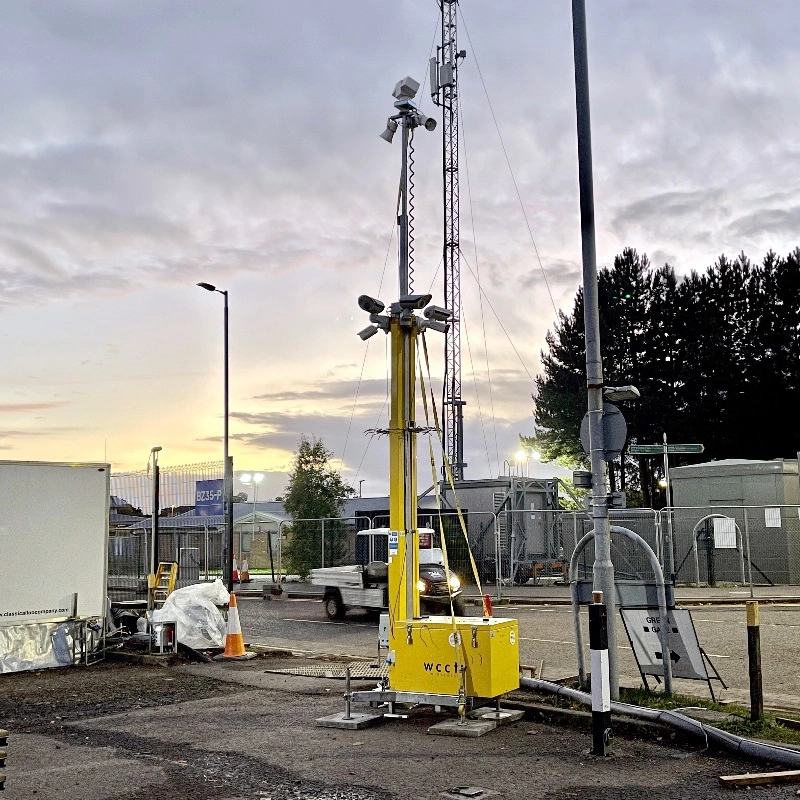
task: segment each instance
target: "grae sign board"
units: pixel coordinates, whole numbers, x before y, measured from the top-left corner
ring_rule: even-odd
[[[667,615],[673,677],[708,681],[708,673],[702,655],[694,626],[688,609],[670,609]],[[640,671],[644,674],[663,676],[662,649],[660,637],[661,621],[659,609],[622,609],[621,613]]]
[[[110,468],[108,464],[66,464],[0,461],[0,627],[72,617],[103,617],[106,612],[107,554],[110,487]]]

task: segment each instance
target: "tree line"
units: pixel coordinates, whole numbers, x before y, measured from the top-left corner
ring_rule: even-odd
[[[699,460],[796,458],[800,445],[800,427],[797,420],[800,407],[800,247],[783,258],[770,250],[759,265],[751,262],[744,253],[732,260],[723,255],[702,273],[693,271],[680,279],[670,265],[654,268],[646,255],[629,248],[615,258],[613,267],[598,271],[600,329],[605,385],[610,386],[633,384],[640,390],[641,399],[620,404],[628,425],[628,444],[661,443],[664,432],[672,443],[702,443],[706,448]],[[570,466],[587,463],[579,439],[580,424],[586,409],[584,318],[583,291],[577,291],[571,314],[560,312],[557,323],[546,336],[547,350],[542,352],[543,371],[535,380],[536,445],[545,458]],[[661,470],[660,460],[624,456],[611,473],[617,488],[640,491],[642,505],[660,504],[653,485]]]

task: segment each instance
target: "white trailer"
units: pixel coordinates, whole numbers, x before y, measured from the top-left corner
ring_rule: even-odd
[[[0,673],[72,664],[86,658],[102,638],[107,605],[107,557],[110,490],[110,465],[101,463],[69,463],[0,461],[0,640]]]

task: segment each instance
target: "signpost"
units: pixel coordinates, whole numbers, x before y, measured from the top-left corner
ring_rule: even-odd
[[[670,454],[701,454],[704,450],[703,444],[666,444],[666,452]],[[652,445],[632,445],[628,448],[628,452],[633,455],[662,455],[664,452],[664,444],[654,444]]]
[[[689,444],[668,444],[666,433],[663,433],[663,444],[641,445],[632,445],[628,448],[628,452],[633,455],[655,456],[662,455],[664,464],[664,474],[666,497],[666,507],[668,511],[668,522],[669,544],[668,550],[672,562],[674,556],[672,549],[673,543],[672,528],[672,515],[670,510],[672,506],[671,487],[669,475],[669,454],[701,454],[704,450],[704,445],[695,443]]]

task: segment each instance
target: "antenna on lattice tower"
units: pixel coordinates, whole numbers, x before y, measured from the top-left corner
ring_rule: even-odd
[[[459,185],[458,162],[459,148],[457,76],[459,62],[466,58],[466,51],[458,50],[457,39],[458,0],[439,0],[441,15],[441,44],[437,48],[437,55],[430,60],[431,95],[434,103],[442,108],[443,122],[443,230],[444,304],[452,313],[445,339],[443,405],[443,447],[455,480],[464,480],[463,435],[463,408],[465,403],[461,395],[461,351],[460,330],[461,312],[459,222]]]

